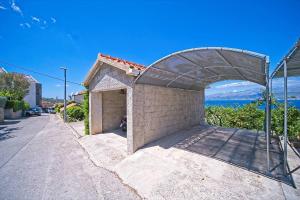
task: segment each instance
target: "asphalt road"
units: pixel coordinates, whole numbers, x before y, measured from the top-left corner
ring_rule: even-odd
[[[69,129],[59,120],[53,115],[42,115],[44,116],[26,118],[19,120],[12,120],[0,125],[0,199],[32,199],[82,199],[86,200],[91,199],[139,199],[135,192],[130,188],[122,183],[116,175],[104,169],[96,167],[90,160],[87,154],[77,142]]]

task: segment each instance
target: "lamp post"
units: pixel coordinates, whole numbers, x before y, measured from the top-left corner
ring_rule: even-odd
[[[67,102],[66,97],[66,74],[67,68],[65,67],[61,67],[60,69],[64,70],[64,122],[67,122],[66,109],[66,102],[67,104],[66,100]]]

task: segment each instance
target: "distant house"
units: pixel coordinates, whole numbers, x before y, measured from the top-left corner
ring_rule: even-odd
[[[40,83],[34,78],[30,75],[25,75],[23,74],[26,79],[27,79],[30,84],[28,94],[24,97],[24,101],[25,101],[30,104],[30,107],[42,106],[42,87],[41,83]],[[0,67],[0,73],[9,73],[2,67]]]
[[[73,93],[71,98],[73,98],[71,99],[77,103],[82,103],[84,99],[84,94],[88,91],[81,91],[79,92]]]

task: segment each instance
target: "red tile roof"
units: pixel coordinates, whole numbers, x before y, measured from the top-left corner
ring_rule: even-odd
[[[111,61],[124,64],[124,65],[128,65],[128,67],[132,67],[138,70],[142,70],[146,69],[146,67],[142,65],[132,62],[128,61],[118,58],[109,56],[110,55],[105,55],[100,53],[99,56],[99,57],[110,60]]]

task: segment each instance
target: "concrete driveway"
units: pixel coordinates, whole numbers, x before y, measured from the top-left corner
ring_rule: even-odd
[[[86,153],[81,147],[69,129],[59,120],[53,115],[44,115],[40,117],[32,117],[18,120],[8,121],[4,124],[0,124],[0,159],[1,163],[0,170],[0,199],[29,199],[31,200],[50,199],[140,199],[133,189],[123,184],[119,178],[114,174],[93,164]]]
[[[146,146],[130,156],[126,156],[126,138],[113,133],[107,133],[84,137],[79,140],[96,164],[117,173],[124,182],[132,187],[143,197],[150,199],[248,199],[299,199],[300,195],[300,190],[292,186],[294,180],[282,176],[282,167],[281,162],[282,158],[277,141],[273,140],[271,147],[272,169],[271,174],[266,174],[266,160],[264,136],[259,133],[243,130],[230,129],[210,127],[194,127],[163,138]],[[300,159],[294,158],[294,161],[299,163]],[[299,178],[298,174],[294,177]]]

